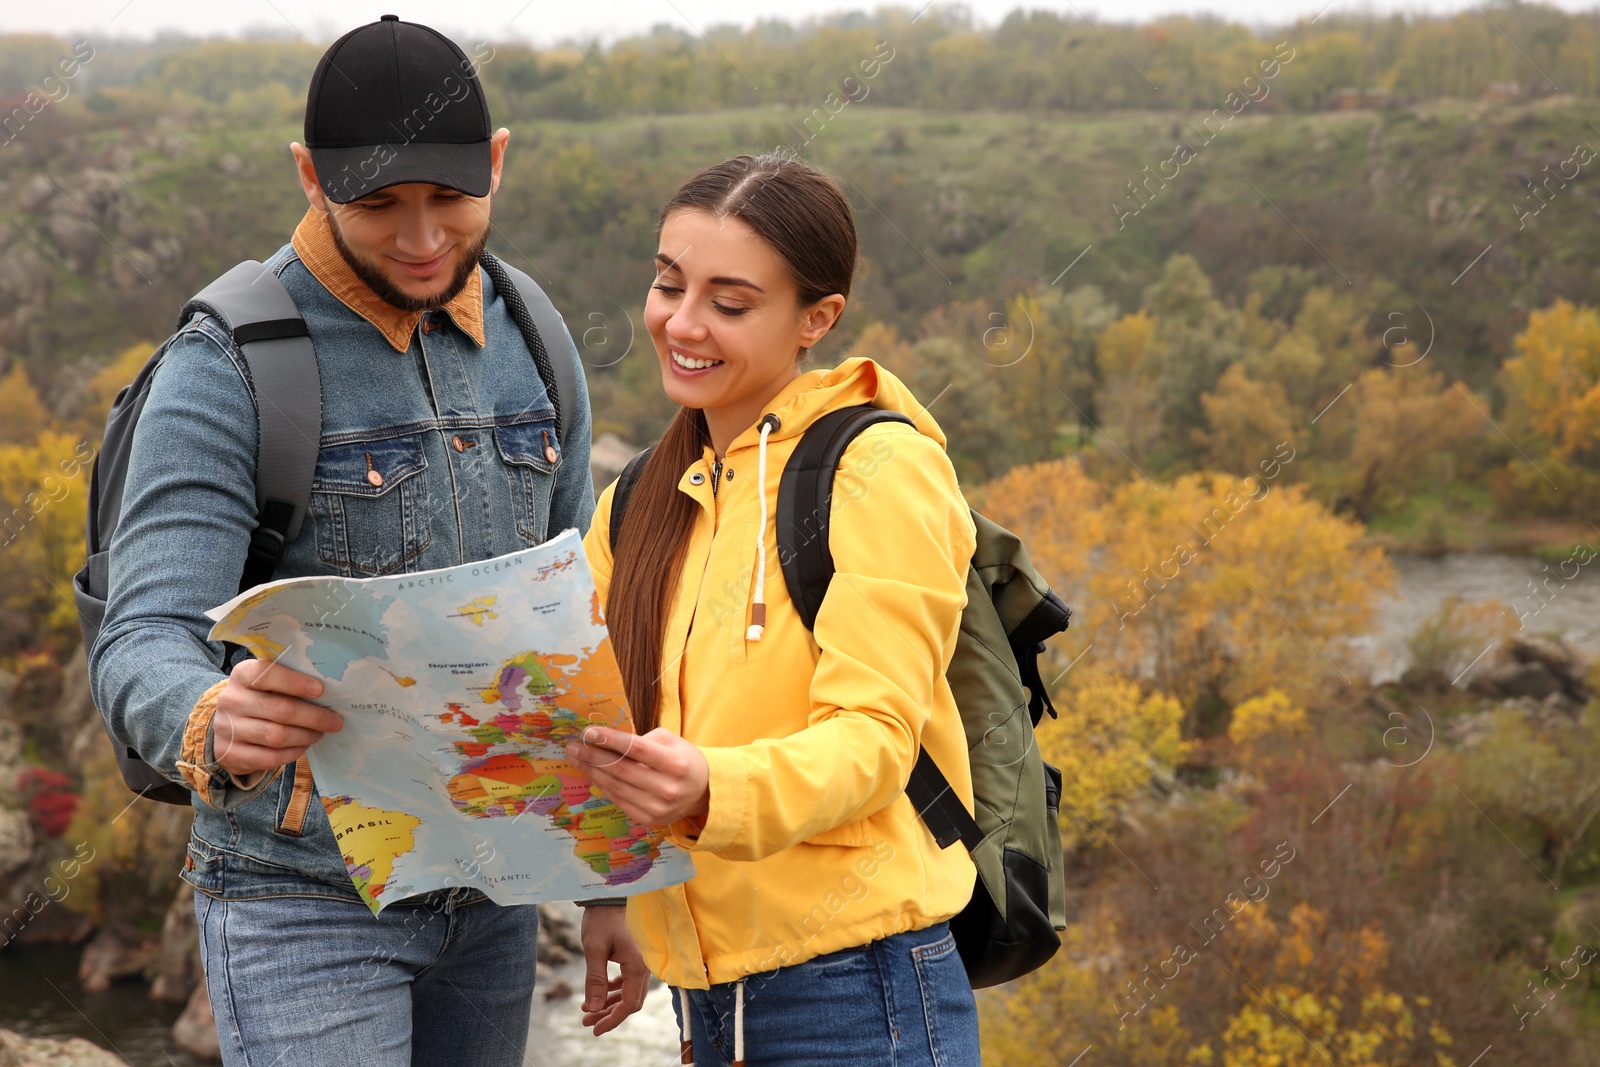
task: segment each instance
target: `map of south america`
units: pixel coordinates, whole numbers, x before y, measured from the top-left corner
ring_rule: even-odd
[[[500,903],[513,904],[647,891],[684,881],[694,873],[689,857],[667,840],[664,828],[636,825],[566,758],[565,747],[592,724],[631,730],[622,683],[588,567],[574,530],[531,550],[443,570],[369,579],[303,578],[260,586],[213,611],[212,639],[230,641],[325,682],[320,703],[343,714],[345,729],[326,736],[308,751],[320,804],[355,891],[376,912],[395,901],[445,886],[471,885]]]

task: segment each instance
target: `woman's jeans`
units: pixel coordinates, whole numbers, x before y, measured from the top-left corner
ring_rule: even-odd
[[[835,1067],[980,1067],[978,1024],[974,996],[946,922],[746,978],[744,985],[744,1055],[749,1067],[826,1064]],[[689,991],[691,1040],[696,1067],[730,1067],[734,1056],[736,982]],[[682,1027],[681,991],[675,990],[674,1003]]]
[[[537,908],[501,907],[463,889],[435,892],[387,907],[377,919],[363,903],[298,896],[224,901],[196,892],[200,945],[224,1063],[229,1067],[511,1067],[523,1064],[535,970]]]

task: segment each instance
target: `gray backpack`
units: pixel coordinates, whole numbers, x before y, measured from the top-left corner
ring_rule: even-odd
[[[1065,928],[1064,859],[1058,820],[1062,780],[1060,771],[1043,762],[1033,734],[1044,714],[1056,715],[1037,665],[1047,639],[1065,630],[1072,612],[1033,567],[1021,539],[974,511],[977,536],[957,645],[946,674],[965,726],[976,811],[968,812],[927,750],[919,751],[905,793],[941,849],[960,841],[969,850],[979,874],[970,904],[949,923],[973,988],[1008,982],[1045,964],[1061,946],[1058,931]],[[807,428],[782,473],[775,516],[779,558],[790,597],[807,628],[812,627],[835,570],[828,537],[834,479],[845,448],[864,428],[881,421],[912,422],[899,412],[863,405],[832,411]],[[649,449],[630,460],[613,492],[609,538],[614,552],[630,494],[648,458]]]
[[[184,304],[177,321],[180,330],[196,311],[213,315],[227,327],[245,362],[258,413],[257,518],[239,587],[240,592],[270,580],[286,543],[298,535],[310,499],[321,431],[321,386],[318,366],[304,319],[275,273],[256,261],[241,262]],[[132,382],[119,393],[110,410],[102,445],[93,467],[86,519],[86,562],[74,578],[73,590],[85,647],[92,648],[102,626],[108,600],[111,544],[119,521],[134,431],[148,396],[153,376],[171,342],[171,337],[156,350]],[[528,276],[485,252],[480,261],[523,335],[556,414],[558,435],[564,446],[570,421],[560,399],[574,402],[580,394],[576,379],[577,355],[561,317],[539,286]],[[112,733],[105,723],[121,773],[130,790],[152,800],[189,806],[192,792],[143,761],[135,751]],[[566,348],[553,361],[543,341],[545,336]]]

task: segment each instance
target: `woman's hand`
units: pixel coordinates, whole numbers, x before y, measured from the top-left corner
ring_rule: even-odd
[[[621,808],[633,821],[646,825],[663,826],[682,819],[703,823],[709,806],[709,766],[699,747],[660,727],[642,736],[603,727],[590,727],[584,731],[584,744],[568,744],[566,753],[573,762],[586,770],[603,795]]]
[[[582,1023],[598,1036],[610,1031],[642,1007],[647,992],[649,975],[641,953],[626,927],[624,906],[592,905],[583,909],[581,937],[586,963],[585,995],[582,1006]],[[608,977],[609,962],[619,963],[621,974],[614,978]]]

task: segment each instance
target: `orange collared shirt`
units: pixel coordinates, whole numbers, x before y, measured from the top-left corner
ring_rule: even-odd
[[[317,279],[344,304],[378,329],[397,352],[405,353],[424,312],[403,310],[384,301],[352,270],[337,247],[327,215],[314,207],[309,208],[294,232],[291,243],[299,258]],[[480,271],[474,271],[463,289],[442,307],[458,327],[480,347],[485,345],[482,278]]]

